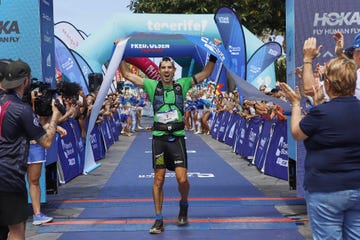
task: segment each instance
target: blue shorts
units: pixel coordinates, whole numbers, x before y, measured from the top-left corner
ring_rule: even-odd
[[[28,159],[28,164],[38,163],[42,163],[46,161],[46,159],[45,148],[41,146],[38,144],[30,144],[29,154]]]

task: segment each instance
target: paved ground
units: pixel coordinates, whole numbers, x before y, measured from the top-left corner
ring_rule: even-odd
[[[87,175],[82,175],[77,177],[66,184],[59,186],[59,193],[55,195],[47,195],[47,200],[65,199],[69,196],[80,199],[87,199],[96,198],[98,194],[118,164],[123,155],[127,150],[133,141],[136,135],[128,137],[121,136],[118,142],[111,146],[104,159],[99,161],[101,167]],[[296,197],[296,190],[290,190],[288,182],[280,179],[265,175],[259,172],[255,166],[249,166],[248,162],[232,152],[231,147],[215,140],[209,135],[201,135],[202,139],[218,154],[224,159],[235,169],[253,184],[268,197]],[[285,216],[299,219],[300,223],[298,226],[299,232],[303,235],[306,240],[312,240],[307,220],[306,209],[304,205],[280,205],[275,207]],[[32,218],[30,217],[27,224],[26,239],[31,240],[53,240],[58,239],[61,233],[45,233],[41,234],[37,233],[37,229],[42,226],[36,227],[31,224]],[[56,218],[70,219],[75,217],[80,214],[83,209],[78,208],[55,210],[47,209],[43,207],[45,213]],[[151,119],[146,117],[143,120],[143,126],[151,126]]]

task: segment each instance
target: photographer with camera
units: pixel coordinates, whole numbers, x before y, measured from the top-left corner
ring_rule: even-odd
[[[25,179],[25,175],[27,171],[27,160],[29,152],[29,146],[30,140],[36,140],[39,145],[46,148],[50,147],[54,139],[57,123],[61,113],[55,105],[55,99],[51,104],[52,114],[48,125],[45,129],[40,123],[38,118],[29,104],[23,102],[22,99],[26,87],[31,84],[31,70],[28,64],[20,60],[7,64],[4,79],[1,86],[8,92],[0,97],[0,105],[1,109],[0,120],[0,183],[0,226],[9,226],[9,239],[25,239],[25,231],[26,221],[28,217],[28,200]]]
[[[62,96],[63,101],[65,108],[65,112],[61,118],[59,120],[59,124],[66,122],[69,118],[76,118],[78,117],[80,105],[78,101],[81,88],[77,83],[70,82],[64,81],[62,81],[57,84],[57,93]]]
[[[27,176],[29,187],[29,194],[30,194],[33,212],[33,225],[40,225],[44,223],[50,222],[54,219],[41,212],[41,205],[40,201],[41,197],[40,180],[43,163],[46,162],[46,149],[40,145],[34,140],[30,141]],[[57,91],[50,88],[50,84],[36,81],[38,79],[33,79],[32,84],[24,91],[23,100],[31,105],[39,120],[40,124],[46,128],[48,126],[52,113],[52,108],[51,103]],[[56,130],[61,136],[65,136],[67,132],[63,127],[57,126]],[[64,109],[60,110],[64,112]]]

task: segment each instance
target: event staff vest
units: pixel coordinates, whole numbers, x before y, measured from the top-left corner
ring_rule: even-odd
[[[153,106],[154,113],[157,113],[162,106],[165,105],[164,94],[164,90],[163,85],[161,81],[159,81],[156,88],[154,95],[154,99]],[[183,116],[184,114],[184,104],[182,92],[182,88],[180,84],[178,83],[173,82],[173,90],[175,94],[175,101],[173,105],[175,105],[180,111]]]

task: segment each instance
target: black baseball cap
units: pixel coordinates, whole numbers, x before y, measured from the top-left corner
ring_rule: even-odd
[[[0,82],[2,82],[2,81],[5,77],[6,72],[8,64],[12,62],[12,60],[10,59],[0,59]]]
[[[17,60],[17,61],[10,62],[7,66],[4,78],[1,84],[4,89],[13,89],[19,86],[25,81],[26,77],[30,77],[31,73],[31,70],[29,65],[21,60]]]

